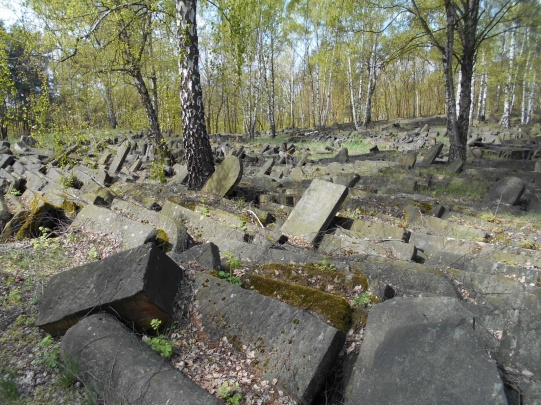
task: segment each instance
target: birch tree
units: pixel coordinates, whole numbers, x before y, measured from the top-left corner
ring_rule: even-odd
[[[204,108],[199,67],[199,55],[196,16],[196,0],[176,0],[179,49],[179,70],[181,78],[181,85],[180,96],[182,113],[183,141],[188,172],[188,184],[190,189],[199,190],[214,171],[214,164],[211,146],[207,132],[204,116]]]

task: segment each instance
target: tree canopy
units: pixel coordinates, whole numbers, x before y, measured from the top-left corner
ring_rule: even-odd
[[[255,133],[291,127],[323,127],[338,123],[354,123],[358,129],[376,120],[446,114],[450,117],[448,129],[452,142],[452,156],[465,158],[464,140],[473,119],[484,119],[494,115],[505,127],[512,121],[528,123],[539,104],[539,83],[535,68],[539,58],[538,48],[540,7],[537,1],[435,0],[362,0],[333,2],[326,0],[219,0],[201,3],[198,12],[198,53],[205,126],[209,132]],[[14,133],[32,132],[44,128],[149,128],[159,143],[163,133],[182,133],[185,129],[182,122],[180,84],[184,82],[177,63],[184,57],[179,44],[175,3],[158,0],[129,1],[121,0],[27,0],[26,5],[32,12],[38,28],[26,29],[16,25],[0,28],[3,46],[0,50],[0,124]]]

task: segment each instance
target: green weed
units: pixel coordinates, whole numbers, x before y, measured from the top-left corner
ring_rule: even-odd
[[[230,386],[227,382],[223,382],[221,386],[217,392],[217,396],[222,399],[228,404],[235,405],[239,405],[243,399],[243,395],[239,392],[240,388],[238,385],[234,385]]]
[[[356,297],[353,297],[353,300],[358,307],[365,307],[371,303],[372,302],[372,298],[369,292],[363,292],[360,296]]]
[[[0,399],[5,400],[9,404],[18,402],[20,395],[12,372],[8,372],[8,373],[0,378]]]
[[[156,337],[146,337],[144,340],[153,350],[159,353],[162,357],[169,358],[173,355],[173,344],[167,336],[159,333]],[[158,319],[152,319],[150,324],[153,330],[158,334],[162,321]]]
[[[327,261],[326,257],[323,257],[322,261],[319,263],[314,263],[314,267],[315,267],[319,270],[325,271],[326,270],[336,270],[336,266],[333,264]]]

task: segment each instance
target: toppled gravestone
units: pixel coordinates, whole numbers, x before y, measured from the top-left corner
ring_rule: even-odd
[[[196,297],[199,302],[205,331],[214,339],[225,337],[234,345],[244,345],[253,350],[264,378],[268,380],[277,379],[279,385],[302,403],[311,403],[321,388],[333,365],[345,341],[345,333],[326,324],[307,312],[292,307],[286,304],[233,285],[223,280],[199,273],[196,277]]]
[[[443,147],[443,146],[442,142],[431,147],[430,148],[419,165],[420,166],[429,166],[433,163],[440,153]]]
[[[347,195],[348,191],[347,187],[317,179],[314,179],[283,225],[281,229],[282,234],[295,238],[299,238],[304,242],[311,244],[316,243],[331,221],[340,207]]]
[[[461,306],[457,299],[433,297],[429,298],[395,298],[373,307],[369,315],[359,356],[354,365],[353,372],[345,391],[346,404],[425,404],[453,405],[460,404],[507,404],[503,386],[495,363],[485,351],[485,345],[475,327],[473,315]]]
[[[112,233],[120,236],[122,243],[122,250],[130,249],[156,239],[157,231],[152,226],[135,221],[121,215],[109,209],[89,204],[82,209],[77,216],[71,226],[84,228],[92,231]]]
[[[525,188],[525,183],[522,179],[513,176],[509,176],[504,178],[499,181],[493,186],[489,192],[489,198],[491,203],[496,205],[503,204],[512,206],[516,204],[524,192],[526,187]]]
[[[86,264],[53,276],[40,301],[36,325],[52,335],[62,335],[83,317],[89,314],[104,311],[110,312],[143,329],[148,328],[152,319],[158,319],[167,322],[173,314],[173,302],[183,275],[181,268],[171,259],[153,244],[145,244],[133,249],[107,257],[103,260]]]
[[[207,181],[203,188],[203,192],[215,194],[222,197],[232,192],[241,179],[243,172],[243,168],[242,161],[237,157],[233,155],[229,155],[216,169],[212,176]]]
[[[120,171],[131,149],[130,145],[128,141],[124,141],[118,149],[114,159],[109,167],[109,172],[114,174]]]
[[[66,364],[73,364],[77,372],[77,377],[90,389],[111,404],[167,404],[190,405],[215,405],[224,403],[202,389],[180,372],[174,369],[169,361],[166,361],[126,327],[110,315],[101,313],[83,319],[68,331],[62,341],[62,353]]]

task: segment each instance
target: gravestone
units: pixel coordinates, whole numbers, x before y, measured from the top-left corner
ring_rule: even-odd
[[[397,161],[398,165],[407,169],[412,169],[415,165],[417,158],[417,152],[415,151],[410,151],[405,154],[400,155],[397,159]]]
[[[181,268],[162,251],[153,244],[145,244],[133,249],[107,257],[103,260],[89,263],[58,274],[52,277],[40,301],[36,325],[53,336],[62,335],[72,326],[85,316],[102,311],[109,312],[143,329],[149,328],[151,319],[160,319],[165,323],[172,318],[174,298],[184,274]]]
[[[174,369],[170,362],[164,359],[154,351],[135,334],[109,314],[96,314],[82,320],[68,331],[62,341],[62,354],[66,364],[77,364],[77,378],[81,380],[85,386],[96,393],[110,404],[135,404],[218,405],[224,402],[209,394],[181,372]]]
[[[121,170],[126,158],[130,151],[130,144],[128,141],[124,141],[118,149],[114,159],[109,167],[109,172],[113,174],[118,172]]]
[[[213,175],[208,180],[203,188],[203,192],[215,194],[222,197],[232,192],[238,183],[239,183],[243,173],[243,166],[241,160],[237,157],[229,154],[216,169]]]
[[[523,194],[525,190],[525,184],[523,180],[517,177],[510,176],[502,179],[495,184],[490,190],[488,195],[491,203],[494,204],[498,204],[515,205]]]
[[[461,172],[463,168],[465,163],[464,162],[461,158],[456,158],[447,166],[447,170],[451,172],[452,173],[459,173]]]
[[[268,158],[270,159],[267,159],[261,168],[258,173],[258,176],[261,176],[269,174],[274,164],[274,159],[272,158]]]
[[[474,316],[460,305],[457,299],[440,297],[416,298],[394,298],[374,306],[370,312],[360,353],[353,367],[352,375],[345,389],[346,405],[361,403],[374,404],[435,404],[446,405],[465,404],[508,405],[496,364],[485,351],[485,345],[479,332],[474,327]]]
[[[327,227],[338,210],[341,204],[347,196],[348,188],[342,185],[332,183],[317,179],[314,179],[283,225],[281,229],[282,234],[292,237],[301,239],[305,242],[311,244],[315,244],[323,231],[325,231]]]
[[[345,333],[325,323],[306,311],[301,310],[251,291],[246,290],[217,278],[203,274],[196,274],[197,298],[201,308],[202,320],[205,330],[213,339],[220,339],[226,336],[230,342],[235,342],[240,345],[245,345],[254,352],[258,363],[251,363],[261,370],[264,379],[271,380],[277,378],[277,384],[302,403],[311,403],[321,388],[330,372],[345,341]]]
[[[122,244],[122,250],[130,249],[150,241],[154,241],[156,237],[157,232],[154,227],[133,220],[118,214],[109,209],[90,204],[82,209],[77,216],[71,226],[76,227],[80,227],[97,232],[105,232],[115,234],[121,238]]]
[[[420,162],[420,166],[430,166],[435,160],[440,153],[443,147],[443,144],[439,143],[440,144],[436,144],[430,148],[424,157],[421,163]]]

